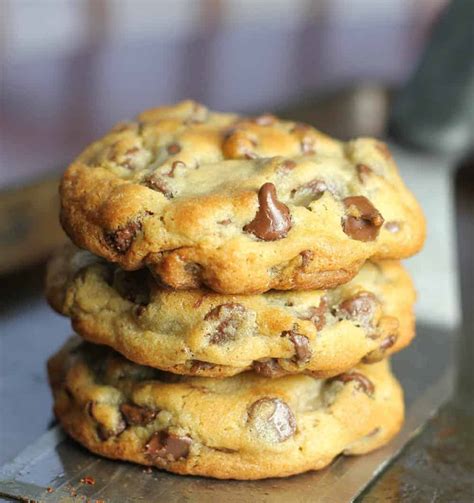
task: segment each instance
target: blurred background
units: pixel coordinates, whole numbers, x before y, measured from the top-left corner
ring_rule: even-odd
[[[50,312],[41,296],[45,258],[64,238],[58,223],[57,183],[61,172],[83,147],[118,121],[132,117],[143,109],[191,97],[219,110],[255,113],[273,111],[296,120],[303,120],[344,139],[365,134],[386,138],[407,184],[421,201],[428,219],[428,240],[423,253],[407,262],[419,290],[418,315],[421,322],[452,330],[460,321],[452,172],[467,151],[472,138],[473,108],[466,105],[466,96],[473,98],[473,0],[261,0],[0,0],[0,361],[2,368],[2,404],[25,392],[14,373],[31,360],[28,403],[22,403],[9,415],[8,434],[20,440],[4,445],[3,456],[8,457],[45,427],[45,416],[31,417],[30,410],[49,408],[49,394],[44,383],[43,362],[63,340],[69,323]],[[436,110],[450,111],[437,122]],[[445,15],[455,4],[457,12]]]
[[[355,83],[370,82],[392,87],[401,86],[413,70],[429,36],[432,26],[447,0],[0,0],[0,58],[2,77],[0,132],[1,136],[0,183],[3,187],[63,166],[86,144],[118,121],[133,116],[142,109],[191,97],[217,109],[246,112],[275,109],[306,96],[342,88]]]

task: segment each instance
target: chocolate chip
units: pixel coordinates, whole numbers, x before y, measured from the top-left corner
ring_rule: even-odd
[[[170,177],[174,178],[175,172],[175,171],[178,167],[185,168],[186,166],[184,162],[180,161],[174,161],[172,164],[170,171],[167,174],[168,177]]]
[[[263,376],[267,378],[274,378],[279,377],[288,373],[283,369],[282,369],[277,359],[269,358],[270,359],[260,360],[254,361],[252,367],[255,372],[256,373]]]
[[[195,282],[200,283],[202,274],[202,267],[200,264],[192,262],[187,262],[184,267],[185,272],[189,275],[192,276],[192,280]]]
[[[398,233],[401,229],[401,225],[399,222],[395,221],[389,221],[385,223],[385,229],[391,233]]]
[[[158,411],[149,408],[127,403],[125,403],[120,406],[120,410],[125,419],[126,423],[130,426],[144,426],[152,422],[156,417]]]
[[[360,373],[355,371],[344,373],[332,378],[343,383],[347,383],[353,381],[356,383],[356,388],[360,390],[369,395],[373,394],[375,389],[373,383],[364,375]]]
[[[246,310],[243,305],[236,303],[225,303],[214,308],[205,315],[204,320],[207,321],[215,322],[215,326],[212,327],[209,342],[212,344],[223,344],[230,341],[235,340],[238,329],[243,320],[243,315],[245,314]]]
[[[192,307],[195,308],[199,308],[205,299],[205,298],[209,296],[209,294],[207,293],[203,293],[194,303]]]
[[[97,435],[101,441],[106,441],[110,438],[116,436],[115,432],[112,430],[108,429],[104,426],[99,424],[96,428]],[[125,423],[123,423],[124,428],[124,430],[126,426]]]
[[[278,165],[277,172],[282,174],[286,174],[293,170],[297,165],[294,161],[287,159],[288,160],[284,160],[279,166]]]
[[[357,321],[361,326],[367,330],[372,328],[373,321],[379,302],[377,298],[370,292],[363,291],[343,301],[338,307],[336,311],[338,315],[345,319],[352,319]]]
[[[170,199],[174,197],[173,191],[168,184],[163,178],[156,174],[152,174],[146,178],[144,182],[147,187],[155,191],[162,193],[166,198]]]
[[[120,435],[126,428],[126,424],[122,417],[118,419],[113,427],[107,426],[103,424],[99,421],[99,415],[95,410],[96,406],[95,402],[89,401],[86,405],[86,410],[89,415],[97,422],[96,430],[98,436],[101,441],[105,441],[112,437]]]
[[[320,199],[326,190],[328,190],[327,184],[323,180],[315,179],[292,190],[290,196],[297,199],[297,204],[307,206],[313,201]]]
[[[320,301],[319,305],[310,307],[307,312],[303,315],[298,315],[298,319],[310,320],[315,326],[318,331],[322,330],[326,323],[326,317],[328,305],[327,299],[324,296]]]
[[[369,292],[363,291],[345,300],[341,303],[339,307],[340,311],[346,312],[349,316],[353,318],[366,317],[373,313],[378,302],[375,296]]]
[[[363,358],[364,363],[374,363],[379,361],[386,357],[386,351],[395,344],[399,336],[392,334],[383,339],[380,344],[378,348],[372,351]]]
[[[142,228],[142,223],[139,221],[133,221],[128,223],[128,224],[113,231],[105,232],[104,237],[106,243],[109,247],[114,249],[118,254],[125,254],[130,248],[132,244],[135,239],[137,234]]]
[[[357,164],[356,168],[359,181],[363,184],[373,172],[373,170],[368,166],[364,164]]]
[[[228,225],[233,221],[229,218],[227,219],[226,219],[216,222],[220,225]]]
[[[242,229],[245,231],[253,234],[262,240],[269,241],[277,240],[285,237],[291,228],[291,221],[290,212],[287,206],[280,202],[277,198],[275,186],[271,183],[265,183],[260,189],[258,193],[259,208],[254,219]]]
[[[264,397],[253,403],[248,410],[248,423],[252,431],[259,437],[268,442],[275,443],[283,442],[292,436],[296,430],[296,420],[294,415],[290,408],[284,401],[279,398]]]
[[[135,154],[141,150],[136,146],[129,149],[123,154],[123,158],[121,159],[120,164],[121,166],[131,170],[135,169],[134,157],[134,153]]]
[[[366,242],[375,240],[384,221],[383,217],[367,198],[363,196],[352,196],[344,199],[343,201],[346,208],[346,216],[342,218],[343,231],[353,239]]]
[[[168,154],[173,155],[174,155],[178,154],[181,150],[181,146],[177,143],[174,143],[170,144],[166,147]]]
[[[312,353],[308,338],[305,336],[296,332],[296,330],[290,330],[288,331],[283,331],[281,334],[282,337],[288,337],[292,343],[295,349],[295,355],[294,359],[295,363],[307,363],[311,359]]]
[[[276,117],[270,114],[264,114],[255,118],[254,121],[257,125],[264,126],[269,126],[273,124],[277,121]]]
[[[161,459],[171,461],[175,461],[188,456],[192,442],[191,438],[187,436],[180,436],[164,431],[160,431],[153,434],[149,439],[145,446],[145,451],[148,456],[154,460]]]
[[[314,253],[310,250],[305,250],[300,253],[301,259],[301,266],[304,270],[306,268],[313,259],[314,257]]]
[[[150,298],[149,273],[145,270],[131,271],[127,271],[117,268],[114,273],[113,277],[112,286],[120,295],[123,298],[140,306],[145,306],[149,304]]]

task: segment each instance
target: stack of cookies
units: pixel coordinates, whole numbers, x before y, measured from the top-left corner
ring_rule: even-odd
[[[398,261],[421,249],[426,228],[419,205],[401,180],[387,147],[379,141],[364,138],[344,143],[330,138],[306,124],[280,120],[270,114],[253,117],[216,113],[190,100],[144,112],[134,121],[118,125],[82,153],[69,167],[61,180],[61,222],[72,242],[52,258],[47,275],[47,295],[52,308],[69,317],[77,334],[49,361],[48,370],[55,401],[54,412],[67,433],[95,454],[155,466],[176,473],[238,479],[254,479],[285,476],[324,467],[340,454],[364,454],[386,443],[399,431],[403,418],[403,394],[386,357],[408,345],[414,335],[414,289],[410,278]]]

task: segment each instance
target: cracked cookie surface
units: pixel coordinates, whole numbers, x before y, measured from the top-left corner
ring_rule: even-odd
[[[49,302],[57,311],[71,318],[74,330],[89,341],[110,346],[134,362],[181,374],[224,377],[251,369],[269,378],[288,373],[308,373],[314,376],[327,377],[346,371],[361,361],[370,362],[376,361],[408,345],[414,335],[414,320],[413,307],[416,295],[410,278],[399,262],[385,261],[378,264],[367,262],[350,282],[331,290],[272,292],[256,295],[225,295],[202,289],[185,291],[164,289],[157,284],[146,269],[128,272],[70,244],[57,252],[48,267],[46,291]]]
[[[172,106],[153,109],[140,114],[137,120],[119,125],[84,151],[67,169],[61,183],[61,219],[64,229],[77,245],[131,270],[148,266],[161,281],[174,288],[194,288],[205,285],[221,293],[258,293],[271,290],[330,288],[347,281],[354,276],[367,259],[399,259],[412,255],[421,248],[425,234],[425,224],[421,209],[402,181],[387,147],[379,141],[363,138],[345,143],[332,139],[308,125],[278,119],[271,115],[248,117],[213,112],[191,100]]]
[[[54,413],[67,433],[91,451],[110,458],[132,461],[178,473],[229,479],[254,479],[285,476],[323,468],[341,453],[352,455],[366,453],[387,443],[399,430],[403,420],[403,398],[400,386],[391,373],[386,360],[370,365],[360,365],[353,370],[329,380],[322,380],[302,374],[269,379],[248,372],[224,380],[201,377],[184,377],[133,364],[111,349],[82,342],[74,336],[48,363],[49,377],[54,396]]]

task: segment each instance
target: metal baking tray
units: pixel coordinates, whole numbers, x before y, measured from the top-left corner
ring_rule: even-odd
[[[370,454],[358,457],[339,457],[325,470],[303,474],[284,479],[271,479],[260,481],[222,481],[199,477],[179,476],[156,470],[149,470],[128,463],[112,461],[94,456],[66,437],[58,425],[47,432],[9,463],[0,469],[0,493],[7,501],[14,500],[51,502],[86,501],[127,503],[157,501],[171,503],[195,502],[199,503],[220,502],[238,503],[255,502],[340,502],[354,501],[375,478],[397,457],[404,445],[412,439],[450,396],[453,384],[452,352],[454,337],[450,332],[433,327],[419,326],[417,339],[410,347],[393,358],[393,367],[404,388],[406,405],[406,420],[402,431],[389,445]]]

